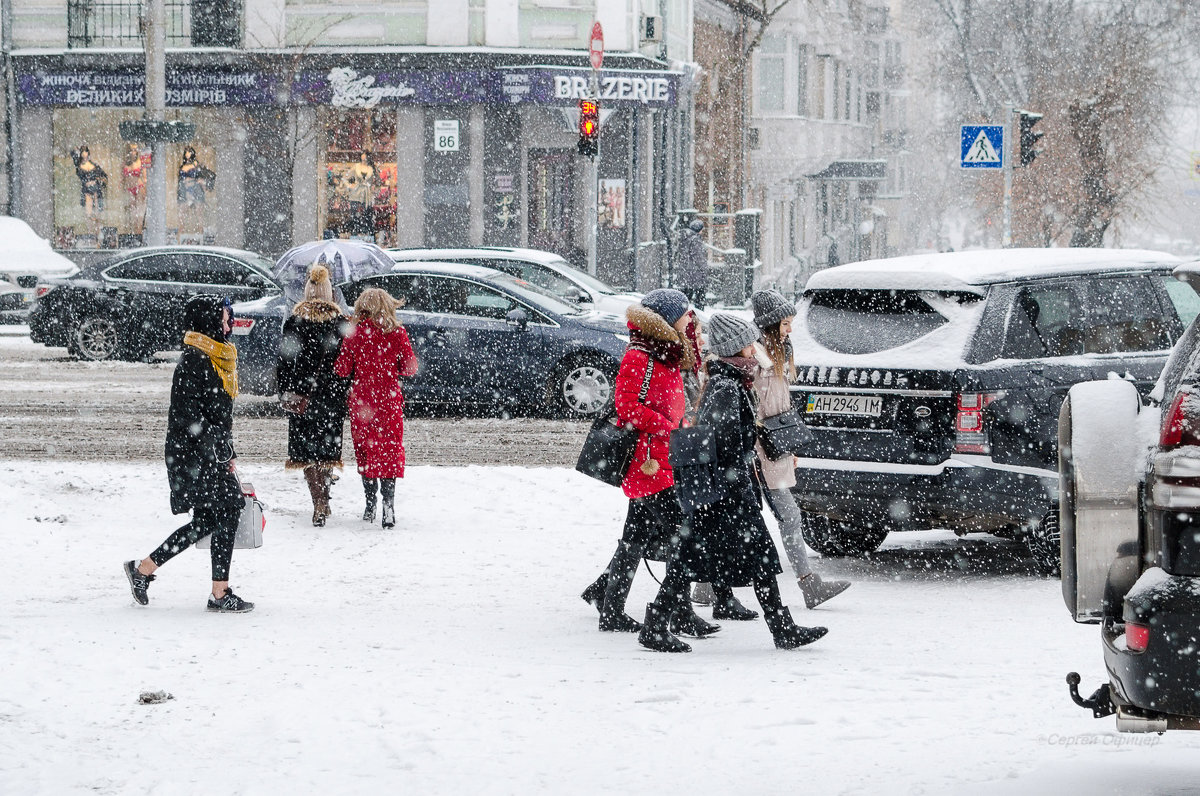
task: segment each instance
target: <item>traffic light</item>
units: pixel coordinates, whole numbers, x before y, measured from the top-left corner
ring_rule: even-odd
[[[583,155],[594,158],[598,153],[599,134],[600,130],[599,105],[595,100],[584,99],[579,102],[580,111],[578,152]]]
[[[1019,126],[1020,166],[1028,166],[1041,151],[1034,148],[1039,139],[1045,134],[1041,132],[1034,132],[1032,128],[1043,118],[1042,114],[1018,110]]]

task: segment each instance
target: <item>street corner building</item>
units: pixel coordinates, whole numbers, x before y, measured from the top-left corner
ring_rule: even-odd
[[[590,212],[596,212],[598,276],[617,285],[637,282],[636,244],[685,201],[691,80],[685,61],[691,49],[683,25],[675,39],[684,59],[667,58],[666,44],[645,46],[638,34],[639,15],[607,0],[583,8],[512,0],[396,0],[343,12],[340,6],[285,0],[167,0],[166,118],[196,125],[191,141],[154,144],[122,139],[120,124],[142,118],[146,101],[139,0],[65,0],[32,8],[13,3],[11,138],[13,211],[72,259],[87,261],[113,249],[141,245],[145,223],[147,171],[159,157],[167,170],[167,243],[224,245],[277,255],[298,241],[336,237],[369,240],[385,247],[523,246],[557,252],[578,266],[586,263]],[[589,93],[588,32],[597,16],[604,21],[608,49],[597,78],[603,125],[594,200],[589,196],[590,163],[576,152],[579,100]]]

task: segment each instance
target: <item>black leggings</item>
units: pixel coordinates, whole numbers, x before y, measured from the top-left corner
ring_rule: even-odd
[[[683,568],[675,561],[670,561],[655,602],[662,607],[671,606],[681,606],[687,603],[690,582],[683,573]],[[755,595],[765,612],[777,611],[783,607],[781,593],[775,576],[756,578],[753,583]],[[713,584],[718,603],[726,595],[732,596],[732,590],[718,584]]]
[[[242,508],[238,506],[225,507],[206,505],[194,508],[191,521],[174,531],[149,557],[157,566],[161,566],[201,538],[211,534],[211,561],[213,581],[228,581],[233,549],[233,544]]]

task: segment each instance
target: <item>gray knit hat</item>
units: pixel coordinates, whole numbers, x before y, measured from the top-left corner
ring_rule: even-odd
[[[784,319],[797,315],[796,305],[777,291],[768,289],[758,291],[752,294],[751,299],[755,324],[761,329],[766,329],[780,322]]]
[[[706,329],[710,352],[720,357],[736,356],[742,349],[762,338],[760,331],[754,324],[742,317],[727,313],[715,313],[709,319]]]
[[[681,291],[669,288],[658,288],[647,293],[642,299],[640,303],[645,307],[660,315],[669,324],[673,325],[689,310],[689,302],[687,296]]]

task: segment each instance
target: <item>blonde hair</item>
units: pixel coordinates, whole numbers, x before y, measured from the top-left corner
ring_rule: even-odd
[[[772,362],[773,369],[777,376],[784,378],[789,382],[793,381],[794,367],[794,362],[789,355],[788,347],[782,337],[780,327],[782,322],[777,322],[762,330],[762,342]]]
[[[403,304],[381,288],[367,288],[354,303],[353,321],[357,323],[363,320],[371,320],[384,332],[390,332],[400,326],[395,313]]]

